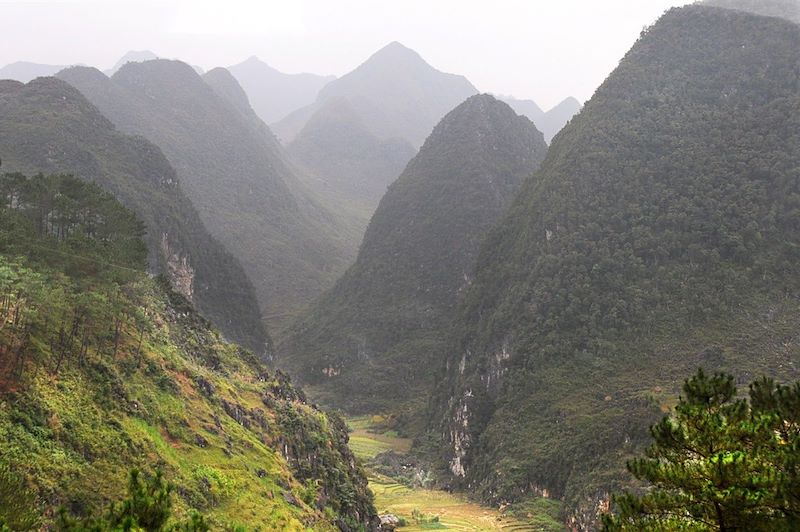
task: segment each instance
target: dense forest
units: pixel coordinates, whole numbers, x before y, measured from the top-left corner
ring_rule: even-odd
[[[145,226],[129,211],[96,186],[69,176],[5,174],[0,180],[0,314],[0,438],[4,443],[0,461],[0,518],[9,524],[33,512],[39,527],[54,521],[59,507],[78,518],[100,511],[107,502],[122,499],[128,469],[159,467],[170,483],[179,486],[174,511],[177,518],[190,518],[192,509],[202,513],[212,528],[261,530],[358,529],[368,526],[375,514],[365,480],[347,445],[347,432],[341,420],[311,407],[281,372],[267,372],[252,352],[224,340],[182,295],[170,289],[165,280],[145,275],[147,251],[141,237]]]

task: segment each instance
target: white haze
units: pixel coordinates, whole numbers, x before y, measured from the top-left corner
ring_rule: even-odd
[[[688,3],[680,0],[565,0],[553,1],[519,0],[323,0],[246,1],[240,0],[142,1],[0,0],[0,66],[20,60],[50,64],[87,64],[106,69],[128,50],[150,49],[161,57],[176,58],[207,68],[235,64],[254,54],[283,72],[308,72],[343,75],[389,41],[398,41],[415,50],[437,69],[465,75],[482,91],[533,99],[545,109],[570,95],[586,101],[637,38],[643,27],[654,22],[667,8]]]

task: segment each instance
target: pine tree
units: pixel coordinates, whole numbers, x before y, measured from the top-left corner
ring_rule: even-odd
[[[628,462],[628,469],[637,479],[647,481],[651,486],[643,495],[625,493],[613,498],[619,514],[603,516],[604,530],[711,530],[725,531],[795,530],[799,522],[798,446],[800,441],[800,384],[791,387],[777,386],[767,378],[753,383],[750,388],[751,406],[746,399],[738,398],[733,376],[721,374],[708,376],[702,370],[686,381],[675,412],[650,428],[654,441],[643,457]]]

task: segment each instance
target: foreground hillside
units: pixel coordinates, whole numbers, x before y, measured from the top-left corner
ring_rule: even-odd
[[[74,515],[84,515],[122,497],[128,469],[160,470],[178,487],[176,511],[179,517],[196,508],[215,530],[359,530],[373,528],[374,511],[365,479],[347,445],[348,439],[345,423],[310,406],[283,374],[267,372],[252,353],[226,341],[181,296],[145,275],[146,249],[140,238],[144,227],[109,195],[74,178],[53,176],[28,179],[18,174],[0,178],[0,396],[0,499],[16,491],[41,517],[39,525],[48,525],[59,505]],[[15,507],[0,507],[0,518],[13,523]]]
[[[694,6],[670,11],[643,35],[576,118],[556,138],[539,172],[526,182],[508,215],[490,235],[478,259],[477,273],[460,312],[455,340],[449,347],[446,373],[437,389],[430,439],[446,443],[434,453],[453,485],[467,487],[492,502],[546,496],[565,499],[571,526],[590,527],[607,501],[608,490],[629,483],[623,464],[647,436],[647,425],[674,402],[682,378],[699,367],[730,372],[744,383],[765,372],[789,381],[798,379],[800,308],[799,232],[800,180],[800,28],[785,21],[716,8]]]
[[[300,183],[286,160],[281,147],[266,126],[256,116],[234,78],[224,70],[215,72],[207,82],[188,65],[177,61],[156,60],[140,63],[127,63],[110,78],[93,69],[76,67],[62,71],[58,76],[74,86],[122,131],[142,135],[160,147],[176,171],[184,189],[206,226],[241,262],[255,288],[266,322],[278,330],[296,310],[327,288],[349,263],[356,250],[357,237],[337,215],[320,205]]]
[[[3,170],[30,173],[71,173],[93,182],[112,194],[135,213],[146,225],[149,269],[154,272],[167,274],[175,288],[194,302],[198,309],[232,340],[247,346],[260,355],[269,350],[269,339],[262,323],[254,289],[240,263],[207,231],[196,210],[186,196],[176,173],[159,148],[143,138],[123,134],[74,88],[57,78],[39,78],[25,85],[10,81],[0,82],[0,156]]]
[[[486,94],[469,98],[442,119],[421,149],[382,199],[368,227],[355,264],[292,330],[289,338],[278,349],[278,363],[303,382],[313,386],[313,394],[322,401],[355,412],[397,411],[408,401],[423,405],[434,384],[435,373],[442,361],[442,341],[456,304],[471,280],[479,244],[493,222],[502,216],[523,181],[538,167],[547,150],[542,135],[528,119],[515,114],[509,106]]]

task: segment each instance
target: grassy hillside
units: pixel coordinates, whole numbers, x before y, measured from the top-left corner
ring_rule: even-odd
[[[51,522],[56,507],[63,504],[70,513],[84,515],[122,497],[128,469],[162,470],[166,478],[178,486],[176,510],[180,518],[193,508],[206,515],[214,530],[359,530],[372,526],[374,511],[365,479],[347,445],[345,423],[310,406],[283,374],[267,372],[251,352],[222,340],[218,332],[199,316],[185,298],[144,274],[146,248],[139,238],[143,227],[131,214],[98,188],[73,178],[56,176],[27,179],[17,174],[0,178],[0,403],[0,465],[1,497],[13,490],[28,496],[27,504],[41,512],[41,526]],[[2,507],[0,517],[8,520],[8,508]]]
[[[524,179],[537,168],[547,149],[543,137],[527,118],[517,116],[510,107],[486,94],[469,98],[450,113],[439,123],[421,150],[387,191],[368,227],[356,263],[293,329],[290,337],[278,349],[278,363],[307,385],[316,399],[354,412],[397,411],[407,404],[423,405],[442,359],[443,332],[462,293],[471,281],[473,264],[482,238],[492,223],[502,215]]]
[[[590,526],[607,500],[608,490],[630,482],[623,463],[647,436],[647,425],[674,401],[681,381],[698,367],[731,372],[744,383],[765,372],[786,379],[798,377],[800,294],[797,242],[800,199],[800,28],[791,23],[718,8],[695,6],[670,11],[646,31],[577,117],[556,137],[539,172],[526,182],[504,221],[491,233],[478,258],[477,274],[461,308],[456,340],[449,346],[447,371],[435,397],[431,440],[446,442],[437,458],[454,485],[467,486],[491,501],[518,500],[543,493],[566,500],[572,526]]]
[[[206,230],[197,212],[185,195],[174,170],[158,148],[143,138],[122,134],[74,88],[56,78],[40,78],[25,85],[8,81],[0,83],[0,155],[3,170],[31,173],[72,173],[99,185],[135,212],[147,227],[146,241],[149,252],[149,266],[152,271],[168,274],[174,286],[193,301],[202,313],[216,324],[228,338],[243,344],[260,354],[270,351],[269,339],[262,323],[254,289],[238,261]]]
[[[326,209],[301,185],[286,161],[282,149],[269,130],[242,101],[243,93],[231,75],[222,71],[211,75],[207,84],[190,66],[178,61],[155,60],[124,65],[110,80],[94,69],[74,68],[65,70],[58,76],[77,88],[121,130],[142,135],[160,147],[176,171],[186,193],[196,207],[205,225],[241,262],[255,288],[266,321],[278,332],[296,310],[328,287],[346,267],[355,253],[357,237],[348,224]]]

